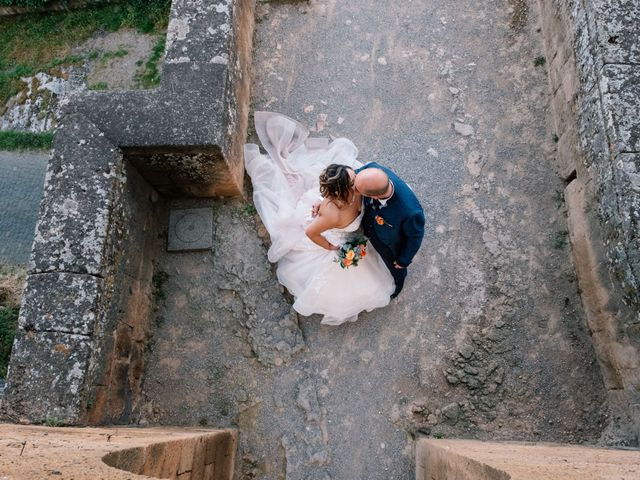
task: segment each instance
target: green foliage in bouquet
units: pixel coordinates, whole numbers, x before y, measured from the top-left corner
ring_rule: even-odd
[[[358,237],[345,242],[338,251],[338,256],[334,261],[339,264],[341,268],[348,268],[352,266],[357,266],[359,261],[366,256],[367,252],[366,250],[367,240],[365,237]]]

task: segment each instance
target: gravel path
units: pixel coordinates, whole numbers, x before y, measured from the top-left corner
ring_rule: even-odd
[[[214,253],[163,255],[157,266],[171,274],[157,314],[158,327],[146,375],[144,423],[235,426],[240,430],[237,478],[283,479],[388,480],[413,478],[413,446],[416,435],[508,440],[590,442],[598,439],[607,419],[606,396],[584,320],[567,242],[562,183],[553,172],[554,147],[546,71],[533,63],[543,52],[535,1],[509,0],[409,0],[396,2],[313,0],[306,2],[259,2],[254,58],[253,108],[280,111],[309,125],[321,135],[347,136],[360,148],[362,161],[375,160],[392,168],[414,187],[426,210],[428,220],[426,240],[409,273],[404,292],[388,308],[361,315],[359,322],[334,328],[321,326],[315,317],[292,320],[268,264],[258,222],[242,202],[211,202],[216,220]]]

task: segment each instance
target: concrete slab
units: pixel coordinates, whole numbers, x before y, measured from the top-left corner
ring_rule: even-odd
[[[170,211],[169,220],[168,240],[167,251],[182,251],[205,250],[213,247],[213,212],[211,208],[196,208],[194,209],[175,209]]]

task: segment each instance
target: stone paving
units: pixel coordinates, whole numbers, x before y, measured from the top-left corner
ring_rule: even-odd
[[[38,217],[40,203],[48,157],[48,153],[38,152],[0,152],[0,263],[21,266],[27,266],[34,237],[35,228]]]
[[[265,256],[264,231],[250,206],[241,201],[179,204],[173,208],[214,208],[214,251],[161,255],[156,268],[169,276],[155,314],[156,329],[145,374],[142,424],[235,426],[239,429],[238,478],[304,480],[351,479],[384,480],[413,478],[413,440],[420,435],[503,440],[543,440],[579,443],[597,441],[608,419],[607,398],[584,319],[567,242],[567,227],[562,182],[553,171],[554,141],[550,118],[547,72],[535,59],[544,54],[535,0],[483,1],[410,0],[399,2],[314,0],[307,2],[258,2],[254,53],[253,109],[279,111],[303,122],[320,136],[345,136],[357,143],[361,160],[376,160],[394,169],[414,187],[425,208],[428,220],[426,241],[411,267],[404,293],[387,308],[362,315],[358,322],[334,328],[319,325],[319,319],[292,316]]]

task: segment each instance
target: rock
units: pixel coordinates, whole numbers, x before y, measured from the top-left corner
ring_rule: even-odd
[[[502,335],[496,330],[491,328],[485,337],[491,341],[496,342],[502,340]]]
[[[320,406],[318,401],[315,383],[311,380],[303,381],[298,388],[297,405],[305,412],[307,421],[314,422],[319,422],[321,417]]]
[[[445,406],[442,410],[442,414],[445,418],[446,423],[453,425],[457,423],[461,412],[458,403],[452,403]]]
[[[458,352],[463,358],[467,359],[467,360],[471,358],[475,350],[476,349],[472,346],[468,344],[464,344],[459,350]]]
[[[464,368],[465,373],[472,375],[478,375],[479,371],[478,369],[471,366],[468,366]]]
[[[460,382],[459,378],[453,375],[447,375],[446,378],[447,382],[452,385],[456,385],[460,383]]]
[[[458,133],[464,137],[470,136],[474,134],[475,133],[474,128],[470,125],[458,122],[454,122],[454,130]]]

